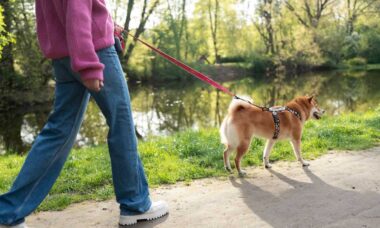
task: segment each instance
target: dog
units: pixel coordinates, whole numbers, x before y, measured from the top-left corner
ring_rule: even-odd
[[[235,165],[240,176],[244,176],[245,172],[241,168],[240,164],[242,158],[248,150],[252,137],[259,137],[267,140],[263,154],[263,165],[267,168],[272,168],[269,162],[269,158],[273,145],[279,140],[290,140],[295,155],[298,161],[304,166],[310,165],[301,157],[301,139],[304,123],[310,119],[320,119],[325,111],[318,107],[316,99],[312,96],[304,96],[296,98],[289,102],[283,107],[262,108],[254,105],[249,102],[239,99],[233,99],[228,109],[228,113],[221,125],[220,130],[221,142],[226,146],[223,155],[225,168],[228,172],[232,172],[229,158],[231,153],[236,150]]]

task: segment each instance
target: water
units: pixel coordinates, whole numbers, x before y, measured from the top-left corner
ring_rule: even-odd
[[[316,94],[320,106],[326,110],[328,115],[336,115],[347,112],[365,111],[379,106],[380,96],[380,71],[358,71],[354,72],[344,71],[313,73],[292,77],[281,77],[271,80],[264,77],[260,79],[246,78],[222,84],[236,93],[251,97],[256,104],[268,106],[281,105],[299,95],[309,95]],[[218,127],[226,112],[227,108],[231,100],[229,96],[217,91],[209,86],[199,82],[192,83],[184,82],[153,86],[136,85],[130,87],[131,93],[132,105],[137,132],[143,136],[152,135],[167,135],[190,128],[195,129],[213,127]],[[5,149],[19,151],[27,151],[41,127],[42,127],[47,118],[53,103],[50,102],[27,109],[23,106],[8,112],[0,112],[0,149],[4,154]],[[106,142],[107,127],[104,119],[95,104],[91,102],[86,113],[86,117],[77,139],[76,146],[94,145]]]

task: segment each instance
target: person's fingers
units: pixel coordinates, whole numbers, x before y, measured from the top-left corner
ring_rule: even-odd
[[[95,92],[99,92],[101,88],[100,87],[99,85],[96,85],[94,90]]]
[[[100,82],[100,80],[96,80],[94,85],[96,93],[97,91],[98,93],[101,89]]]
[[[102,81],[99,80],[87,80],[83,82],[83,83],[87,89],[91,90],[89,91],[99,92],[101,88],[100,82]]]

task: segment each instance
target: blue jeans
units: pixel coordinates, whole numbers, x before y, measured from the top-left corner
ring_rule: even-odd
[[[112,168],[113,183],[117,201],[120,205],[120,213],[124,215],[142,213],[148,210],[151,205],[146,177],[137,150],[137,141],[132,116],[128,87],[114,46],[97,51],[100,61],[105,65],[104,74],[104,86],[100,92],[90,92],[82,85],[79,75],[71,70],[69,58],[53,60],[53,66],[56,83],[54,108],[46,124],[36,139],[17,178],[9,192],[0,196],[0,224],[13,225],[23,222],[25,217],[34,211],[47,195],[59,175],[73,145],[82,121],[91,94],[104,115],[109,126],[108,143]]]

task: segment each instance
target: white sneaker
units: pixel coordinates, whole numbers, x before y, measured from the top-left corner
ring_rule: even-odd
[[[153,202],[149,210],[142,214],[134,215],[120,215],[119,225],[130,225],[135,224],[140,220],[153,220],[161,217],[167,214],[168,214],[168,204],[164,201],[156,201],[158,202]]]
[[[24,223],[23,223],[16,225],[12,226],[0,225],[0,228],[28,228],[28,226]]]

